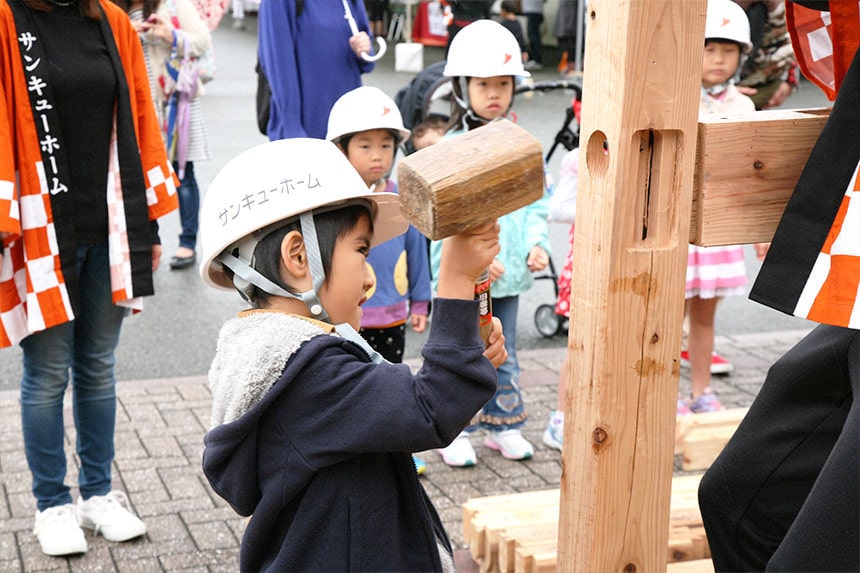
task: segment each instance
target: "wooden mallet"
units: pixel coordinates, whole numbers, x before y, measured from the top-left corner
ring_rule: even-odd
[[[455,138],[446,139],[399,160],[397,172],[401,212],[423,234],[431,240],[439,240],[496,219],[540,199],[544,191],[544,168],[541,144],[524,129],[507,120],[499,120]],[[480,328],[485,342],[491,328],[491,312],[488,270],[476,281],[475,294],[481,305]]]

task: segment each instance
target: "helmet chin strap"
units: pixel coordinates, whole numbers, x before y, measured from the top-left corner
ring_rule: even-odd
[[[234,272],[234,284],[245,300],[250,302],[250,297],[255,286],[272,295],[302,300],[314,318],[321,321],[330,322],[329,317],[320,300],[318,294],[324,281],[325,277],[313,215],[311,212],[304,212],[299,217],[306,253],[313,286],[311,290],[297,294],[287,291],[265,277],[253,268],[248,262],[225,251],[217,259]],[[374,363],[386,362],[384,358],[369,345],[349,323],[334,324],[337,333],[344,338],[351,341],[360,347]],[[256,241],[247,248],[253,253]],[[239,253],[248,259],[252,258],[249,253],[243,253]]]
[[[324,321],[328,321],[329,317],[322,305],[318,295],[325,280],[325,273],[323,268],[313,214],[309,212],[305,212],[300,215],[300,224],[313,285],[312,290],[301,293],[299,297],[305,304],[314,318]]]
[[[299,218],[313,285],[311,290],[299,293],[292,293],[279,286],[261,274],[250,264],[257,241],[250,241],[239,246],[239,258],[227,251],[216,257],[221,263],[232,270],[234,274],[233,281],[234,285],[246,301],[251,302],[251,296],[255,286],[271,295],[301,300],[309,310],[313,318],[323,321],[328,321],[329,317],[320,300],[318,294],[325,279],[315,226],[312,212],[301,213]]]
[[[458,105],[464,110],[464,114],[461,120],[461,126],[463,130],[468,131],[469,127],[467,120],[472,120],[486,125],[506,117],[513,104],[513,100],[503,115],[493,120],[488,120],[477,115],[471,107],[468,96],[468,80],[462,76],[458,76],[453,79],[457,84],[458,89],[452,89],[452,95]]]

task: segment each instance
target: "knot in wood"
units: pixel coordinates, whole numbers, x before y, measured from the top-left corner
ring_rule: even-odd
[[[630,563],[626,564],[623,570],[624,573],[636,573],[637,569],[636,565],[633,563]]]
[[[593,432],[593,447],[598,448],[602,447],[608,439],[608,435],[606,431],[601,427],[597,427]]]
[[[753,165],[754,169],[759,170],[761,170],[764,166],[763,162],[756,160]]]
[[[656,333],[654,333],[651,338],[651,342],[652,344],[656,344],[659,340],[659,335]]]

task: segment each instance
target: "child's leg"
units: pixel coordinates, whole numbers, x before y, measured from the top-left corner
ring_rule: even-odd
[[[405,344],[405,324],[384,328],[364,328],[360,329],[361,336],[367,341],[370,346],[387,360],[392,363],[402,363]]]
[[[557,393],[557,402],[556,409],[550,412],[548,424],[542,437],[542,441],[548,446],[558,450],[562,449],[566,402],[567,398],[568,372],[570,361],[569,354],[567,350],[559,373]]]
[[[569,351],[566,351],[561,368],[559,373],[559,377],[557,393],[557,410],[563,414],[565,410],[567,397],[567,388],[569,376],[568,372],[570,365],[570,356]]]
[[[527,419],[519,385],[520,370],[516,353],[516,322],[518,307],[518,296],[492,298],[493,315],[499,318],[502,322],[508,359],[498,369],[498,387],[495,395],[483,408],[479,418],[481,426],[488,430],[489,434],[483,442],[486,446],[501,452],[505,458],[520,460],[530,458],[533,454],[533,446],[522,436],[521,429]]]
[[[688,349],[690,358],[691,392],[693,399],[698,398],[710,385],[710,371],[711,357],[714,345],[714,326],[716,310],[719,298],[713,298],[703,299],[699,297],[694,297],[686,301],[690,323],[688,341]]]

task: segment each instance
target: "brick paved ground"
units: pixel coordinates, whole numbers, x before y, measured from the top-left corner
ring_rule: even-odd
[[[210,395],[203,376],[160,380],[128,381],[118,383],[118,422],[116,436],[115,487],[127,492],[136,511],[146,523],[149,531],[142,539],[122,544],[110,543],[87,532],[90,549],[83,557],[53,558],[43,555],[32,532],[34,505],[22,443],[17,392],[0,392],[0,571],[142,571],[237,571],[239,541],[242,534],[242,520],[210,490],[201,470],[202,438],[209,419]],[[422,481],[440,513],[456,549],[461,572],[475,569],[463,544],[461,506],[468,498],[558,487],[561,474],[561,455],[539,441],[549,412],[555,405],[558,371],[563,357],[560,349],[521,352],[523,396],[531,416],[523,432],[537,446],[534,458],[524,462],[511,462],[482,446],[480,434],[473,438],[479,460],[474,468],[448,468],[433,451],[422,454],[429,468]],[[714,386],[727,407],[749,405],[769,365],[806,332],[802,330],[717,338],[719,350],[736,364],[733,375],[715,379]],[[66,412],[67,451],[72,452],[75,436],[70,405]],[[76,457],[69,453],[68,484],[76,484]],[[682,369],[682,389],[688,384]]]

